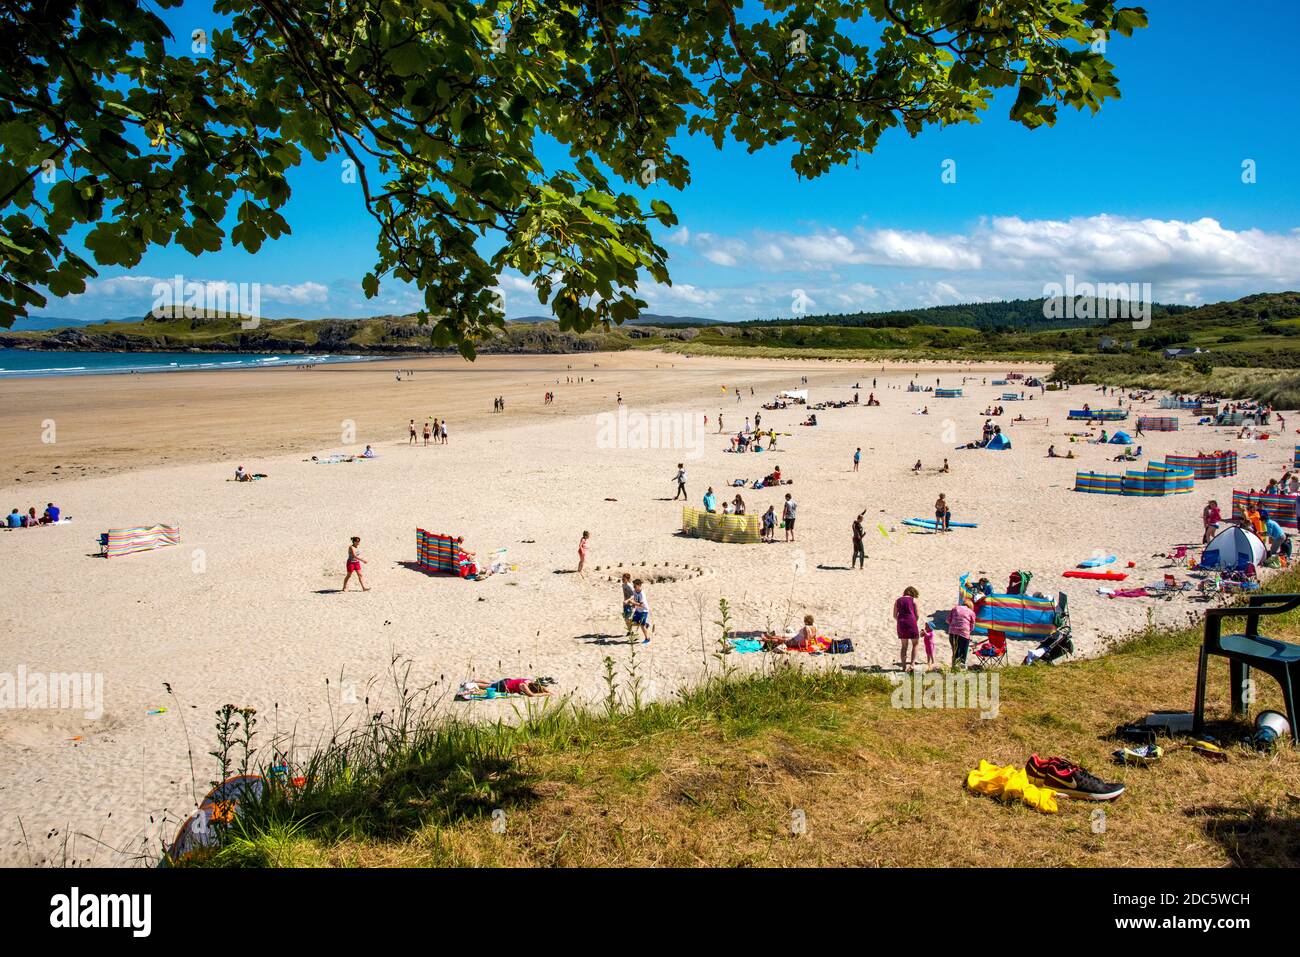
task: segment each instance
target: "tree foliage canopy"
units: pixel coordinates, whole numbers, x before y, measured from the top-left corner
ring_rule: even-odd
[[[568,330],[627,320],[646,305],[635,296],[638,278],[669,282],[666,251],[652,239],[651,224],[674,225],[673,210],[661,200],[642,201],[652,181],[682,190],[690,182],[687,162],[671,145],[684,131],[757,149],[788,141],[796,173],[810,178],[875,147],[886,130],[974,121],[1000,88],[1016,89],[1009,118],[1030,128],[1054,122],[1060,106],[1094,110],[1119,92],[1104,40],[1147,25],[1144,11],[1099,0],[764,0],[665,0],[213,0],[222,28],[176,39],[154,8],[176,8],[182,0],[0,1],[0,325],[55,297],[81,292],[98,265],[134,267],[150,246],[177,243],[196,256],[232,244],[251,252],[291,230],[281,211],[290,196],[289,173],[306,156],[350,162],[357,183],[340,187],[340,202],[362,202],[377,225],[377,259],[361,285],[371,298],[385,281],[406,281],[421,291],[437,345],[456,345],[472,356],[474,342],[502,321],[493,290],[503,269],[521,271]],[[572,162],[548,170],[537,156],[541,136],[562,144]]]

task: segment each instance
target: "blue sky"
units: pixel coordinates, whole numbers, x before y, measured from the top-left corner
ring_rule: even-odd
[[[752,155],[733,145],[719,151],[702,139],[684,140],[679,148],[690,162],[692,183],[683,193],[656,185],[646,195],[670,201],[682,225],[659,236],[671,253],[672,288],[649,283],[641,291],[652,311],[732,320],[788,315],[799,290],[813,313],[884,309],[1041,295],[1049,282],[1149,282],[1158,301],[1197,303],[1300,287],[1300,109],[1297,105],[1293,40],[1300,28],[1300,2],[1265,0],[1237,12],[1213,0],[1147,0],[1151,26],[1131,38],[1113,37],[1106,51],[1120,76],[1122,96],[1094,115],[1063,110],[1055,127],[1030,131],[1006,120],[1011,95],[1000,98],[978,124],[928,130],[914,140],[897,129],[883,137],[875,153],[813,181],[800,181],[789,168],[790,149],[780,146]],[[356,196],[340,202],[338,160],[308,164],[292,174],[293,197],[284,213],[294,232],[252,256],[233,249],[195,259],[179,248],[153,249],[135,270],[105,268],[83,296],[51,301],[41,314],[85,318],[118,317],[148,310],[154,278],[261,283],[263,315],[315,318],[412,311],[420,301],[414,291],[386,281],[378,300],[365,301],[358,284],[374,260],[374,227]],[[510,317],[543,312],[524,277],[507,275],[500,278]],[[169,19],[179,39],[211,20],[207,5],[192,3]],[[1255,183],[1243,183],[1243,161],[1254,160]],[[956,183],[941,180],[945,160],[955,164]]]

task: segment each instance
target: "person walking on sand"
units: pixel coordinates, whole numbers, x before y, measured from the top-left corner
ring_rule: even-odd
[[[443,419],[440,428],[440,436],[442,445],[448,444],[448,436],[447,421]]]
[[[578,548],[578,562],[577,573],[582,574],[584,573],[588,542],[590,538],[590,531],[584,530],[581,536]]]
[[[920,594],[914,586],[907,586],[902,595],[894,602],[893,615],[896,622],[896,630],[900,643],[900,664],[903,670],[909,670],[915,666],[920,635],[918,624],[919,619],[916,601]]]
[[[858,472],[861,456],[861,448],[858,446],[853,456],[853,472]]]
[[[851,566],[855,564],[860,568],[864,568],[865,559],[863,518],[865,513],[859,513],[852,524],[853,555]]]
[[[354,536],[350,538],[350,543],[347,553],[345,578],[341,591],[347,592],[349,583],[354,573],[363,591],[369,591],[363,580],[361,565],[369,562],[362,557],[359,551],[360,537]]]
[[[686,471],[684,468],[684,463],[678,463],[677,467],[677,471],[674,477],[677,484],[677,491],[674,497],[674,501],[680,498],[690,501],[686,489]]]
[[[649,643],[650,639],[649,630],[650,625],[648,599],[645,593],[642,579],[637,579],[633,581],[633,593],[631,597],[631,604],[633,609],[632,620],[633,625],[640,628],[643,636],[643,643]]]
[[[416,444],[417,440],[417,431],[416,424],[412,418],[409,423],[409,437],[408,444]]]
[[[793,499],[791,493],[786,493],[782,514],[785,533],[785,542],[795,541],[795,525],[797,504]]]
[[[433,428],[427,420],[423,427],[423,443],[426,447],[430,444],[430,440],[433,434]]]

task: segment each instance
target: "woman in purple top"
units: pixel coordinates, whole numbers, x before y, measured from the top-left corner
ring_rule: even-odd
[[[903,595],[896,600],[893,609],[893,616],[896,621],[897,634],[900,641],[900,656],[902,668],[907,671],[916,664],[919,636],[918,622],[919,618],[916,602],[919,594],[915,587],[909,586],[904,589]]]

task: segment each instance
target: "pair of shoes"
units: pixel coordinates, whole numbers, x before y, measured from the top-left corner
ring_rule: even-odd
[[[1119,797],[1126,790],[1123,784],[1104,782],[1076,764],[1060,757],[1041,758],[1033,753],[1026,764],[1026,771],[1030,781],[1038,786],[1049,788],[1076,799],[1099,801],[1108,801]]]

